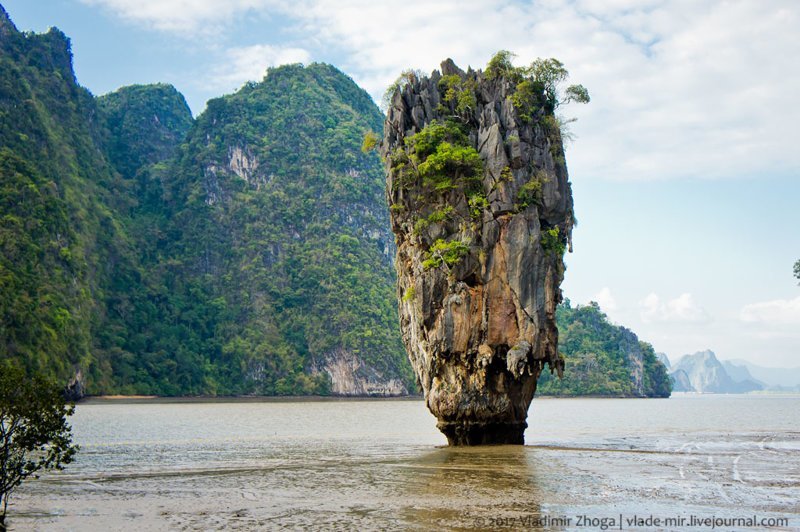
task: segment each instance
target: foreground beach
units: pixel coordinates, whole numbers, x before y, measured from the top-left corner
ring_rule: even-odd
[[[63,473],[47,476],[22,487],[11,508],[11,527],[18,530],[63,530],[300,529],[314,526],[329,529],[446,529],[523,528],[572,529],[686,527],[710,530],[715,518],[719,528],[731,529],[764,528],[793,529],[800,525],[800,434],[797,430],[800,396],[683,396],[664,400],[536,399],[530,413],[526,447],[447,448],[421,401],[193,402],[189,403],[111,402],[79,405],[74,421],[75,436],[82,449],[77,461]]]

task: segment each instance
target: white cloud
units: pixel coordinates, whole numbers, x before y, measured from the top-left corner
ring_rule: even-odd
[[[795,33],[800,24],[800,5],[794,0],[745,0],[605,1],[597,0],[514,2],[495,0],[466,0],[458,2],[342,0],[229,0],[81,0],[108,9],[122,17],[157,29],[181,33],[228,26],[245,15],[278,14],[290,22],[293,38],[315,58],[337,56],[346,58],[339,66],[359,82],[378,100],[384,88],[405,68],[434,69],[443,58],[452,57],[459,65],[481,67],[498,48],[516,51],[522,64],[538,57],[557,57],[565,62],[575,80],[590,88],[592,104],[568,108],[566,112],[580,118],[573,128],[578,138],[568,156],[572,176],[635,180],[696,177],[711,178],[770,175],[800,168],[800,151],[794,147],[795,124],[800,122],[800,107],[795,103],[800,90],[800,42]]]
[[[672,2],[568,2],[542,1],[530,4],[478,1],[445,4],[408,0],[398,9],[366,0],[321,0],[300,2],[295,12],[325,41],[338,43],[351,57],[349,65],[360,82],[377,69],[390,70],[394,74],[365,87],[376,97],[399,71],[412,65],[429,70],[448,55],[463,64],[483,65],[498,47],[517,51],[521,64],[540,56],[555,56],[564,60],[576,79],[590,88],[593,104],[568,111],[582,118],[573,128],[580,139],[570,150],[570,167],[574,174],[624,179],[652,179],[678,177],[714,177],[783,171],[800,166],[800,154],[792,145],[794,125],[800,118],[800,109],[793,100],[800,89],[797,58],[800,53],[800,41],[795,36],[800,19],[797,3],[786,0],[725,2],[687,0]]]
[[[79,0],[84,4],[103,7],[121,18],[162,31],[187,34],[199,32],[214,31],[229,22],[236,16],[249,11],[260,11],[270,9],[280,2],[267,0],[97,0]]]
[[[711,318],[705,309],[697,305],[690,293],[684,293],[673,299],[662,301],[660,297],[654,293],[650,293],[640,303],[641,309],[641,318],[644,323],[661,322],[669,322],[702,323],[709,322]]]
[[[616,311],[618,307],[616,301],[608,287],[604,287],[597,293],[592,297],[592,300],[597,302],[602,310],[606,312],[606,313]]]
[[[245,81],[259,81],[263,78],[267,68],[273,66],[291,63],[307,63],[310,59],[310,55],[307,50],[300,48],[288,48],[266,45],[255,45],[246,47],[232,48],[225,51],[226,59],[212,73],[210,80],[203,80],[204,84],[209,84],[224,91],[237,90]]]
[[[790,300],[775,300],[750,304],[743,307],[740,312],[740,319],[745,322],[766,324],[767,325],[800,325],[800,296]]]

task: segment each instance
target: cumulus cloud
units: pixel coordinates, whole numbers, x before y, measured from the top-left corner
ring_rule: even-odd
[[[755,303],[744,306],[740,312],[740,319],[745,322],[766,324],[769,325],[800,325],[800,296],[793,299],[787,300],[782,299]]]
[[[795,100],[800,91],[800,42],[795,33],[800,24],[800,5],[794,0],[733,1],[699,0],[596,0],[513,2],[494,0],[465,0],[457,2],[345,0],[226,0],[82,0],[154,29],[182,33],[207,27],[227,26],[246,15],[278,14],[291,24],[292,37],[314,57],[345,57],[340,66],[379,100],[383,89],[405,68],[431,69],[448,56],[460,64],[481,67],[498,48],[517,51],[520,65],[539,57],[559,57],[571,71],[573,80],[589,87],[593,103],[567,110],[580,119],[573,128],[579,140],[570,148],[569,160],[572,176],[630,180],[742,177],[784,173],[800,167],[800,150],[794,149],[795,124],[800,122],[800,109]]]
[[[673,299],[663,300],[655,293],[650,293],[640,302],[641,310],[641,318],[644,323],[663,322],[704,323],[710,321],[710,316],[705,309],[701,307],[695,302],[691,293],[684,293]]]
[[[263,78],[267,68],[273,66],[292,63],[307,63],[310,59],[310,53],[303,48],[282,47],[267,45],[254,45],[245,47],[231,48],[225,51],[226,57],[224,62],[213,71],[210,80],[203,80],[207,84],[211,84],[221,90],[226,91],[237,89],[246,81],[259,81]]]
[[[616,301],[611,292],[610,288],[604,287],[597,293],[592,297],[592,300],[597,302],[600,306],[603,311],[607,312],[612,312],[617,310],[617,305]]]

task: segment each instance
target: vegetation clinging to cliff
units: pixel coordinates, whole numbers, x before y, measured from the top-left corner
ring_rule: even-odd
[[[405,138],[405,149],[399,148],[392,156],[392,166],[401,174],[401,186],[408,187],[421,180],[421,184],[441,193],[460,186],[467,190],[476,188],[472,184],[479,183],[483,173],[483,164],[477,151],[470,144],[460,125],[447,119],[446,121],[433,121],[417,133]]]
[[[441,205],[426,216],[418,216],[414,222],[414,233],[419,234],[430,225],[442,223],[454,214],[454,207],[447,203],[446,195],[452,191],[464,196],[471,210],[470,218],[478,218],[482,209],[489,207],[481,183],[484,171],[483,162],[478,152],[470,143],[464,131],[464,124],[451,119],[432,121],[417,133],[405,138],[404,146],[398,147],[390,157],[390,163],[397,176],[396,183],[401,188],[418,187],[421,194],[426,194],[432,206]],[[468,244],[458,241],[448,241],[439,238],[427,252],[424,264],[425,269],[454,265],[468,253]]]
[[[589,103],[591,99],[587,88],[580,84],[574,84],[563,87],[569,77],[569,73],[562,62],[554,58],[538,58],[527,66],[515,67],[512,61],[515,56],[511,51],[501,50],[493,56],[484,72],[488,79],[504,78],[516,84],[515,91],[509,98],[523,120],[533,120],[540,106],[544,106],[550,113],[541,114],[542,125],[548,130],[557,130],[564,139],[572,140],[573,136],[568,125],[575,121],[575,118],[567,118],[555,112],[563,105],[570,103]]]
[[[409,83],[413,83],[417,80],[423,77],[422,71],[415,69],[406,69],[399,75],[385,91],[382,97],[382,101],[381,105],[384,110],[388,108],[395,93],[400,90]]]
[[[558,227],[554,227],[549,229],[543,229],[541,235],[541,247],[548,253],[550,253],[556,256],[563,256],[566,250],[566,244],[565,240],[561,235]]]
[[[438,87],[441,100],[436,109],[437,118],[426,124],[416,133],[404,138],[403,144],[387,155],[394,175],[392,187],[407,189],[420,183],[429,189],[424,194],[434,193],[430,201],[437,202],[437,195],[461,187],[466,195],[473,220],[480,220],[482,211],[488,207],[487,194],[479,182],[484,171],[482,159],[465,133],[477,119],[474,113],[478,107],[477,83],[482,73],[464,73],[455,68],[455,73],[446,73],[439,78]],[[559,107],[571,102],[586,103],[590,101],[588,90],[581,85],[575,84],[562,88],[570,75],[561,61],[553,58],[537,59],[527,66],[517,67],[513,65],[514,53],[502,49],[492,57],[482,74],[483,78],[490,81],[503,78],[513,86],[507,96],[523,121],[539,123],[550,139],[549,148],[555,164],[565,163],[561,140],[573,138],[567,126],[576,119],[568,119],[554,113]],[[542,186],[550,180],[545,171],[540,171],[518,190],[515,209],[523,209],[541,201]],[[384,97],[387,104],[408,85],[412,86],[424,78],[418,70],[406,70],[387,90]],[[376,142],[368,132],[363,143],[364,150],[375,148]],[[512,181],[513,177],[510,168],[505,167],[499,181]],[[424,216],[413,223],[417,233],[429,222]],[[396,212],[405,207],[401,203],[394,203],[391,208]],[[519,136],[510,136],[505,142],[519,142]]]
[[[529,66],[515,67],[512,62],[515,54],[506,50],[501,50],[494,55],[487,65],[485,72],[487,79],[505,78],[517,84],[517,91],[521,96],[513,101],[518,108],[523,105],[525,96],[531,96],[544,92],[545,100],[552,112],[562,105],[572,102],[581,103],[587,103],[591,100],[588,91],[583,85],[577,84],[570,85],[562,91],[561,85],[569,78],[569,73],[562,62],[554,58],[537,58]]]
[[[469,251],[469,246],[458,240],[448,241],[441,239],[437,239],[426,254],[425,259],[422,264],[424,269],[436,268],[444,264],[448,266],[452,266],[459,262]]]

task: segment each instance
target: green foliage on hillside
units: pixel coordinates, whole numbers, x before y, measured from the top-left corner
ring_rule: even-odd
[[[4,354],[23,357],[29,369],[67,372],[70,364],[79,362],[79,353],[88,354],[88,330],[85,312],[81,312],[80,291],[86,287],[84,255],[77,244],[75,232],[71,230],[64,202],[59,198],[56,183],[44,178],[38,170],[6,147],[0,149],[0,290],[0,334],[3,340],[0,348]],[[76,291],[67,289],[72,278],[80,279],[83,286]]]
[[[114,103],[117,96],[108,96],[104,107],[74,80],[68,39],[56,29],[42,35],[18,33],[6,24],[0,61],[0,204],[0,357],[31,372],[43,373],[63,384],[81,372],[89,393],[141,392],[170,394],[202,392],[204,388],[172,372],[178,365],[193,373],[203,372],[203,362],[195,357],[197,346],[183,327],[194,310],[190,299],[177,309],[168,297],[170,289],[157,274],[165,257],[157,243],[165,228],[166,213],[147,212],[144,207],[158,192],[138,166],[175,150],[182,127],[192,118],[181,97],[182,107],[149,109],[142,101],[156,101],[145,87],[136,88],[137,98]],[[180,117],[176,130],[162,131],[162,135],[122,148],[117,136],[136,138],[153,130],[136,126],[154,115]],[[123,177],[110,161],[131,172]],[[163,92],[163,87],[153,87],[153,93]],[[128,178],[138,174],[142,182]],[[114,116],[125,118],[116,124]]]
[[[128,208],[125,186],[107,163],[99,146],[103,132],[92,96],[74,82],[69,41],[58,29],[42,35],[18,33],[7,20],[0,20],[0,146],[0,331],[0,359],[8,359],[31,372],[43,372],[64,382],[80,367],[95,372],[96,381],[102,381],[93,342],[96,331],[110,321],[105,309],[109,289],[126,270],[131,251],[124,233],[112,210]]]
[[[641,341],[630,331],[622,327],[611,324],[595,302],[585,306],[572,307],[567,299],[557,310],[557,323],[559,330],[559,348],[565,359],[565,368],[562,380],[546,371],[540,377],[537,393],[544,395],[578,396],[585,395],[667,397],[671,392],[671,383],[666,369],[658,359],[651,345]],[[637,390],[635,382],[637,375],[641,380],[641,390]]]
[[[383,119],[367,94],[332,66],[317,64],[306,67],[292,65],[271,69],[263,82],[248,84],[235,94],[212,100],[191,131],[175,162],[155,174],[163,173],[164,192],[147,208],[167,215],[168,222],[154,246],[170,260],[160,262],[160,285],[169,286],[163,298],[178,328],[153,335],[153,351],[172,352],[158,347],[161,338],[176,338],[176,348],[188,344],[192,359],[173,368],[198,393],[327,394],[327,377],[309,375],[309,370],[331,353],[348,350],[387,377],[399,377],[413,390],[413,380],[398,333],[387,215],[383,207],[383,174],[377,154],[361,152],[364,131],[379,130]],[[135,378],[130,391],[144,392],[141,378]]]
[[[105,120],[105,124],[109,131],[108,154],[116,169],[126,177],[134,177],[138,171],[172,156],[175,148],[184,138],[193,122],[190,110],[183,96],[171,85],[164,84],[127,86],[97,98],[97,104]]]
[[[0,359],[30,371],[39,371],[64,384],[80,371],[88,393],[191,394],[300,394],[329,392],[329,378],[314,371],[330,353],[348,350],[388,378],[399,378],[413,391],[413,378],[398,334],[388,218],[383,206],[383,172],[377,154],[360,152],[364,131],[379,131],[383,118],[367,94],[333,67],[292,65],[271,70],[263,83],[249,83],[236,94],[211,101],[195,124],[181,95],[166,85],[128,87],[96,99],[75,83],[67,38],[55,29],[44,35],[20,34],[9,22],[0,20],[0,141]]]

